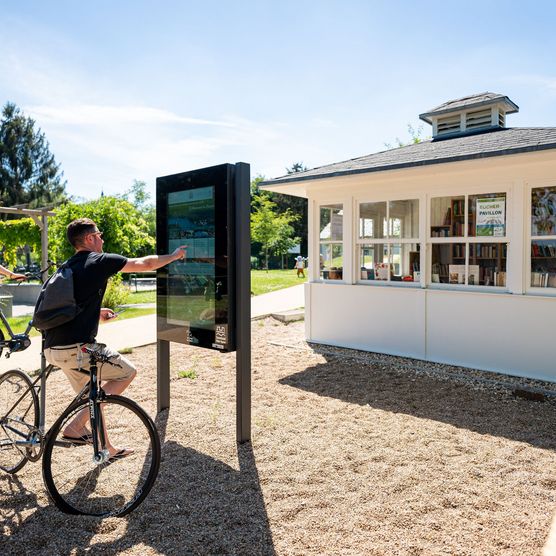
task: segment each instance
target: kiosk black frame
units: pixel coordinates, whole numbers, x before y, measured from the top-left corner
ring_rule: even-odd
[[[171,341],[226,351],[236,351],[236,435],[239,442],[249,441],[251,432],[251,367],[250,312],[250,167],[245,163],[221,165],[163,177],[157,179],[157,253],[162,254],[168,252],[168,194],[214,186],[215,216],[215,274],[221,282],[226,301],[215,316],[214,330],[208,330],[201,327],[184,327],[168,318],[168,305],[169,277],[167,268],[157,271],[157,329],[158,411],[170,407],[170,389],[169,362]],[[187,237],[182,243],[187,244]]]

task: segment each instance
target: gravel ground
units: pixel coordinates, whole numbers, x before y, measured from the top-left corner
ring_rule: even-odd
[[[157,484],[143,505],[126,518],[97,519],[67,516],[49,504],[42,481],[40,463],[30,463],[16,476],[0,476],[0,554],[153,554],[336,555],[536,555],[542,552],[556,508],[556,418],[555,385],[412,360],[322,346],[308,346],[303,340],[303,322],[285,325],[270,319],[253,322],[253,443],[235,445],[235,354],[223,354],[172,344],[172,408],[156,417],[163,444],[163,459]],[[134,350],[130,357],[141,371],[128,393],[155,417],[156,389],[156,351],[154,345]],[[49,421],[69,402],[67,384],[61,372],[55,372],[48,385]],[[195,370],[198,377],[178,379],[178,371]]]

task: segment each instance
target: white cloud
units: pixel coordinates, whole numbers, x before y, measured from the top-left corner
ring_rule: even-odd
[[[59,125],[118,125],[135,124],[148,125],[171,124],[202,125],[229,127],[233,127],[233,123],[222,121],[217,121],[181,116],[170,111],[146,106],[113,106],[86,104],[74,105],[65,105],[49,106],[33,105],[26,107],[26,111],[41,122]]]

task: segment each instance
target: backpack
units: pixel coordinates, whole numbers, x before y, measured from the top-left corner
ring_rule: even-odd
[[[41,331],[49,330],[64,324],[74,319],[82,309],[75,302],[74,291],[73,272],[66,261],[53,273],[43,285],[40,292],[36,303],[32,320],[33,326]]]

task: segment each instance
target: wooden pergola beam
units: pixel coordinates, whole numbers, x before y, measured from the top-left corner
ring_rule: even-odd
[[[46,280],[47,276],[48,256],[48,216],[55,216],[56,213],[46,208],[40,209],[31,209],[15,207],[0,207],[0,213],[14,214],[18,214],[31,217],[37,225],[41,231],[41,268],[43,272],[42,280]]]

